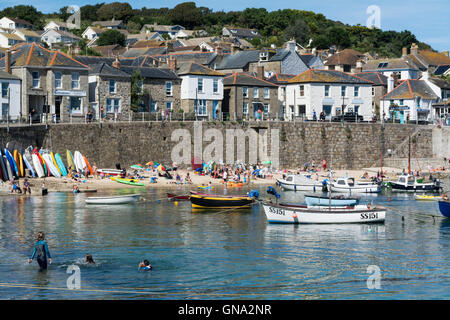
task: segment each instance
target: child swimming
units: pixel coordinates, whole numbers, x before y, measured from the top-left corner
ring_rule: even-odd
[[[138,271],[148,271],[152,269],[152,266],[151,266],[149,261],[147,260],[145,260],[139,264]]]

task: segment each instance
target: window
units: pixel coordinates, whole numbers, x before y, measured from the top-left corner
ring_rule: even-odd
[[[194,100],[194,111],[197,116],[206,116],[207,114],[207,107],[206,100]]]
[[[156,112],[157,110],[157,106],[155,101],[151,101],[151,112]]]
[[[72,89],[78,89],[80,86],[80,82],[79,84],[80,77],[79,73],[72,73],[71,86]]]
[[[198,78],[198,92],[201,93],[203,92],[203,78]]]
[[[248,87],[243,87],[242,91],[243,89],[243,96],[244,98],[248,98]]]
[[[265,99],[269,99],[270,97],[270,89],[268,88],[264,88],[264,97]]]
[[[298,110],[298,116],[304,116],[306,113],[306,105],[299,105],[297,106]]]
[[[359,97],[359,86],[355,86],[354,89],[354,95],[355,97]]]
[[[372,87],[372,96],[375,96],[375,89],[376,88]]]
[[[270,109],[270,105],[268,104],[264,104],[264,114],[265,116],[269,116]]]
[[[172,83],[171,81],[167,81],[166,84],[166,96],[172,96]],[[199,90],[200,92],[200,89]]]
[[[9,84],[7,83],[2,83],[1,86],[2,94],[2,98],[6,98],[8,94],[8,90]]]
[[[70,108],[72,112],[81,113],[81,98],[79,97],[70,97]]]
[[[109,83],[109,93],[115,93],[116,91],[116,81],[114,80],[110,80]]]
[[[259,89],[258,87],[254,87],[253,90],[253,97],[255,98],[259,98]]]
[[[107,104],[106,111],[108,113],[114,113],[119,112],[120,104],[120,99],[114,98],[109,98],[105,100],[107,100]]]
[[[244,102],[246,103],[243,103],[243,114],[246,115],[248,114],[248,103]]]
[[[399,105],[404,105],[404,100],[402,99],[399,100]]]
[[[62,73],[60,72],[55,72],[55,77],[54,84],[55,88],[62,88]]]
[[[213,79],[213,93],[218,93],[218,79]]]
[[[305,94],[304,85],[300,85],[300,96],[304,96]]]
[[[37,71],[33,71],[32,74],[32,87],[35,88],[39,88],[40,84],[40,73]]]
[[[172,104],[173,106],[172,102],[166,102],[165,105],[166,105],[166,109],[171,110],[172,110]]]
[[[8,111],[9,105],[6,103],[2,103],[1,116],[2,119],[6,119],[8,115]]]
[[[344,97],[346,96],[346,86],[341,86],[341,96]]]
[[[325,85],[325,96],[328,97],[329,96],[329,92],[330,86],[329,85]]]

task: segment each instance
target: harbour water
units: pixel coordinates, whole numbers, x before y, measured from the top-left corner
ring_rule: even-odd
[[[437,202],[419,202],[414,200],[412,194],[386,194],[363,196],[361,201],[390,206],[385,224],[361,225],[268,225],[261,206],[257,205],[248,210],[220,211],[201,210],[193,211],[189,201],[168,202],[164,197],[168,189],[124,189],[95,194],[50,193],[46,196],[0,196],[0,299],[341,299],[450,299],[450,221],[439,217]],[[84,198],[91,195],[136,193],[141,192],[146,201],[133,205],[97,206],[85,204]],[[27,262],[38,231],[45,232],[53,262],[46,272],[40,272],[35,261],[31,264]],[[81,284],[80,290],[71,290],[67,288],[68,266],[79,265]],[[368,289],[368,266],[377,266],[380,271],[380,289]],[[281,197],[287,202],[303,202],[303,193],[284,192]],[[149,272],[138,272],[138,263],[147,258],[155,268]],[[86,253],[91,253],[96,262],[95,266],[83,264]],[[245,188],[227,189],[230,194],[248,192]],[[261,197],[268,197],[264,187],[259,187]],[[176,193],[186,193],[190,188],[180,188]]]

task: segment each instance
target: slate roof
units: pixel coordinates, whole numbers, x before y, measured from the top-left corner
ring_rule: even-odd
[[[310,69],[294,77],[287,82],[290,83],[337,83],[360,84],[373,84],[370,81],[351,74],[339,71],[333,70],[324,70]]]
[[[242,69],[246,67],[250,62],[259,62],[259,50],[244,50],[233,54],[225,55],[219,60],[222,60],[217,62],[216,70],[226,69]]]
[[[83,69],[87,69],[88,66],[59,51],[55,51],[49,50],[33,42],[30,44],[23,43],[12,48],[11,59],[11,67],[31,67],[35,66],[40,67],[62,67]],[[5,58],[0,59],[0,67],[4,67],[4,63]]]
[[[430,77],[429,80],[431,82],[435,85],[442,89],[450,90],[450,83],[446,81],[443,79],[434,77]]]
[[[43,33],[47,33],[54,32],[62,36],[69,38],[80,40],[81,38],[78,36],[68,31],[62,30],[52,29],[49,29]]]
[[[450,57],[449,57],[442,53],[436,52],[429,50],[418,50],[417,58],[422,61],[428,65],[439,66],[439,65],[450,64]],[[411,56],[413,55],[408,55]]]
[[[15,22],[16,23],[27,25],[31,26],[33,25],[29,22],[25,20],[16,18],[11,18],[9,17],[7,18]]]
[[[0,32],[0,36],[1,35],[9,39],[21,41],[25,41],[22,38],[15,34],[8,33],[4,32]]]
[[[90,65],[89,70],[89,74],[92,75],[97,75],[110,77],[127,78],[131,78],[130,74],[126,73],[126,72],[116,68],[104,62],[102,62],[102,63]]]
[[[288,83],[288,81],[296,76],[297,75],[285,74],[278,74],[276,73],[266,80],[268,81],[277,84],[284,84]]]
[[[387,77],[382,74],[378,72],[360,72],[362,73],[357,73],[354,75],[370,81],[375,85],[382,85],[386,86],[387,84]]]
[[[92,22],[91,26],[100,25],[102,27],[114,27],[114,26],[118,27],[124,21],[120,20],[112,20],[110,21],[96,21]]]
[[[450,64],[446,64],[448,65],[441,65],[437,67],[434,73],[436,75],[441,75],[448,71],[450,68]]]
[[[160,55],[156,54],[151,56],[156,59],[161,59],[165,61],[172,57],[176,59],[178,63],[187,62],[193,62],[204,65],[209,65],[213,62],[217,55],[215,52],[206,52],[195,51],[191,52],[179,52]]]
[[[145,78],[158,79],[174,80],[178,80],[179,78],[173,70],[165,68],[145,67],[121,66],[120,70],[121,70],[131,75],[133,74],[134,70],[138,69],[141,72],[141,76]]]
[[[235,73],[231,75],[224,78],[223,82],[224,86],[247,86],[268,87],[278,87],[278,85],[268,81],[260,79],[248,74],[249,73]]]
[[[0,79],[5,79],[16,80],[20,80],[20,78],[14,75],[8,73],[4,71],[0,70]]]
[[[381,98],[385,100],[404,99],[413,99],[419,95],[422,99],[433,100],[438,98],[434,93],[432,89],[427,85],[425,81],[419,80],[405,80],[391,91]]]
[[[153,63],[154,59],[149,56],[140,56],[138,57],[128,58],[120,57],[119,60],[121,66],[126,66],[130,67],[132,66],[149,67],[153,67]],[[76,56],[76,59],[84,64],[89,66],[94,64],[98,64],[104,62],[110,65],[115,61],[115,57],[109,57],[87,56]]]
[[[143,55],[162,55],[166,54],[168,49],[164,46],[160,47],[158,45],[158,47],[138,48],[131,48],[123,53],[122,56],[125,57],[135,57]]]
[[[412,63],[400,58],[396,58],[398,59],[382,59],[372,60],[368,61],[364,66],[363,64],[363,71],[375,71],[379,70],[381,71],[385,70],[400,69],[407,69],[418,70],[418,67],[412,64]]]
[[[177,72],[178,75],[195,75],[216,76],[224,76],[224,74],[194,62],[191,62],[187,63],[183,63],[179,65]]]
[[[231,27],[226,27],[227,31],[228,29],[232,35],[237,37],[250,38],[255,38],[255,37],[259,38],[262,36],[254,29],[241,28]],[[254,33],[252,32],[256,32],[256,34]]]
[[[23,28],[19,28],[15,30],[17,31],[15,32],[19,32],[26,36],[39,38],[40,36],[40,34],[35,31],[28,29]]]

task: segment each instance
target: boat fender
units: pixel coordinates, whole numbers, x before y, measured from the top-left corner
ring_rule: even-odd
[[[276,198],[280,198],[280,194],[277,193],[275,189],[276,188],[274,188],[271,186],[270,185],[267,189],[267,193],[270,194],[274,195]]]
[[[296,191],[296,185],[294,183],[294,191]]]
[[[314,184],[313,188],[313,192],[316,192],[316,188]]]
[[[295,219],[297,218],[297,215],[295,213],[291,216]]]

